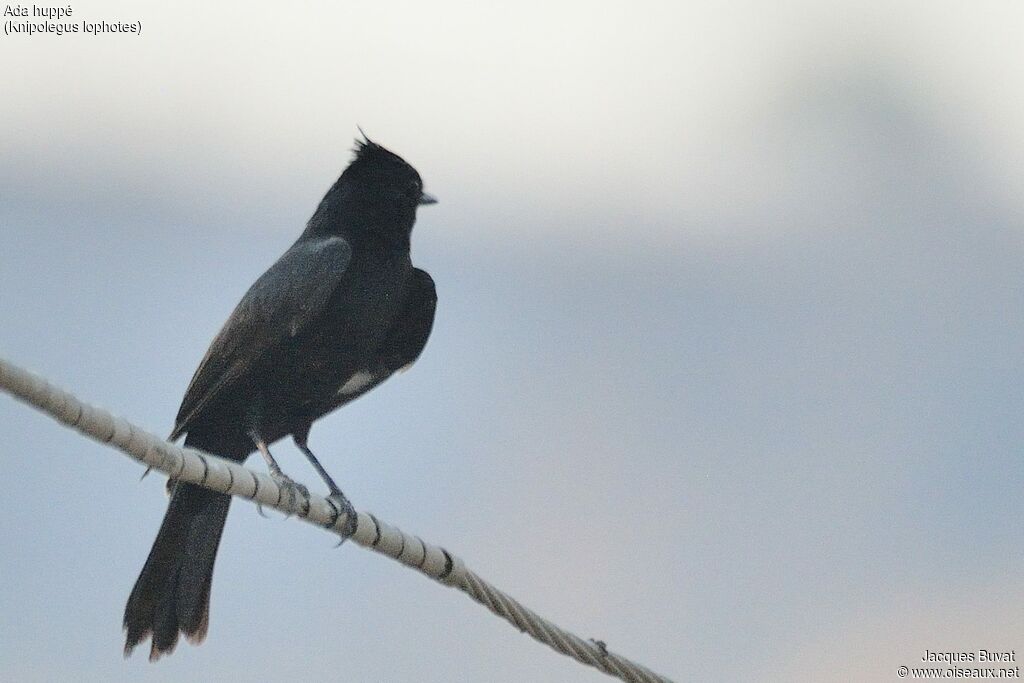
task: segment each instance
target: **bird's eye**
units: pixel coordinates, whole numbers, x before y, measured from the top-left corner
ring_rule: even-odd
[[[414,204],[418,202],[422,192],[421,185],[415,180],[411,180],[403,185],[397,187],[394,197],[394,201],[398,207],[407,207],[410,203]]]

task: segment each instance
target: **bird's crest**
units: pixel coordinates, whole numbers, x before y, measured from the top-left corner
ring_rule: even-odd
[[[355,142],[353,162],[366,161],[381,163],[392,163],[396,162],[404,166],[408,164],[403,159],[394,153],[370,139],[361,128],[357,126],[362,139],[357,138]]]
[[[362,137],[362,139],[356,139],[355,144],[354,151],[356,159],[363,159],[376,153],[382,151],[387,151],[382,147],[368,138],[368,137],[361,127],[357,126],[357,129]]]

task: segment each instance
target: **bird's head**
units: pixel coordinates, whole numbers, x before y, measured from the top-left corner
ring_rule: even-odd
[[[330,232],[337,230],[343,233],[371,231],[390,241],[408,242],[418,206],[436,203],[437,199],[424,192],[420,174],[402,158],[367,138],[364,133],[363,139],[356,141],[354,158],[324,198],[310,222],[312,228],[315,221],[319,228]]]

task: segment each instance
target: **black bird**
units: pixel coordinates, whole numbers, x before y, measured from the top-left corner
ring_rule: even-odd
[[[356,142],[354,159],[324,196],[299,239],[251,286],[212,343],[186,391],[170,440],[186,435],[185,444],[241,463],[257,449],[263,454],[272,476],[296,498],[297,485],[281,472],[266,446],[290,435],[328,485],[333,500],[344,511],[352,511],[348,501],[306,445],[311,425],[321,416],[358,397],[417,360],[430,333],[437,299],[432,278],[410,262],[410,238],[418,206],[437,202],[425,192],[418,172],[400,157],[365,138]],[[127,602],[123,624],[126,631],[125,657],[148,636],[152,637],[150,660],[173,651],[181,632],[194,644],[204,640],[208,627],[210,590],[215,559],[231,498],[191,484],[170,484],[171,500],[152,549]]]

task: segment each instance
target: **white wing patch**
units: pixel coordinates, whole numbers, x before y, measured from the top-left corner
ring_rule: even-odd
[[[356,372],[338,389],[337,394],[342,395],[349,395],[358,393],[367,386],[374,380],[374,375],[366,370],[361,370]]]

